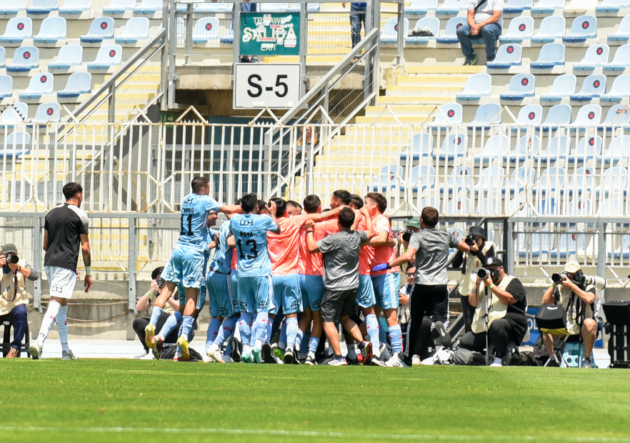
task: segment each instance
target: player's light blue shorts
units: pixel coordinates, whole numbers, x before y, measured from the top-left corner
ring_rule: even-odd
[[[238,271],[234,269],[230,271],[229,277],[229,287],[230,297],[232,301],[233,309],[233,314],[237,314],[241,312],[241,308],[240,301],[238,293]]]
[[[239,273],[238,280],[238,294],[241,306],[241,310],[248,313],[263,312],[268,312],[272,311],[274,307],[273,298],[273,285],[271,275],[259,276],[245,276]]]
[[[272,276],[273,285],[274,309],[269,312],[276,315],[281,307],[284,315],[302,312],[302,299],[298,274],[288,274],[286,275],[276,275]]]
[[[201,249],[189,247],[177,244],[174,249],[171,258],[162,273],[162,278],[166,281],[181,285],[186,288],[199,288],[205,284],[204,271],[203,273],[205,260],[203,250]]]
[[[230,275],[211,271],[207,278],[206,283],[208,293],[210,314],[213,318],[219,316],[225,318],[230,317],[234,315],[231,291]]]
[[[367,308],[371,307],[375,305],[375,296],[370,276],[364,275],[359,275],[359,288],[356,300],[356,303],[362,308]]]
[[[199,289],[199,290],[195,307],[196,310],[200,310],[204,307],[207,295],[206,290],[206,286],[204,283]],[[186,290],[181,283],[178,286],[179,302],[181,306],[185,306],[186,302]]]
[[[396,272],[384,274],[371,277],[372,282],[376,299],[376,306],[377,306],[383,309],[397,309],[399,306],[398,292],[400,287],[400,273]]]
[[[324,290],[324,277],[316,275],[304,275],[300,274],[299,277],[303,308],[306,309],[310,309],[313,311],[321,311],[321,302]]]

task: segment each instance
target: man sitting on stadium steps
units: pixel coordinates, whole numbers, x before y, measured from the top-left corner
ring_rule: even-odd
[[[467,19],[467,23],[457,29],[456,34],[461,45],[462,51],[466,59],[463,66],[477,64],[477,57],[472,46],[472,39],[476,39],[483,38],[486,46],[486,53],[488,62],[494,61],[496,54],[496,42],[502,32],[503,24],[503,20],[502,16],[504,7],[504,0],[469,0]]]

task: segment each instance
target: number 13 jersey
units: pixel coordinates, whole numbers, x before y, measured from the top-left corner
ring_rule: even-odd
[[[177,244],[208,250],[207,241],[208,232],[207,221],[208,213],[211,211],[219,212],[221,205],[209,196],[191,193],[185,197],[181,205],[180,234]]]
[[[233,216],[230,222],[230,230],[234,236],[236,244],[236,253],[238,257],[238,266],[239,276],[262,276],[271,274],[271,265],[268,251],[267,238],[267,232],[278,229],[277,225],[268,215],[242,214],[238,214]]]

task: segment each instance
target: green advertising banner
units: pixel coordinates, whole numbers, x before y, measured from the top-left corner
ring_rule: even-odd
[[[268,55],[272,56],[279,55],[299,55],[300,13],[241,13],[241,32],[240,55]]]

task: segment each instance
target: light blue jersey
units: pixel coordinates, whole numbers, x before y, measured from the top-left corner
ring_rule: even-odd
[[[230,273],[232,260],[233,248],[230,248],[227,243],[227,239],[230,234],[230,220],[223,222],[219,229],[219,242],[217,246],[212,260],[209,267],[209,272],[216,271],[226,275]]]
[[[230,230],[234,235],[238,257],[238,267],[239,277],[258,276],[265,276],[271,274],[271,264],[268,251],[267,242],[267,232],[279,229],[277,225],[268,215],[242,214],[238,214],[233,216],[230,222]]]
[[[211,211],[219,212],[221,205],[208,196],[191,193],[184,198],[181,207],[180,230],[180,236],[178,240],[179,245],[195,247],[206,250],[207,246],[208,231],[207,222],[208,213]]]

